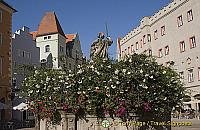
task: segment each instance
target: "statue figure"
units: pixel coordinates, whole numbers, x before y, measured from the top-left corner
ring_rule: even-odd
[[[100,32],[97,39],[94,41],[93,42],[91,46],[90,53],[90,55],[91,59],[98,56],[99,57],[106,59],[108,59],[108,47],[111,46],[111,45],[113,42],[112,40],[108,35],[105,40],[104,37],[105,37],[103,32]]]

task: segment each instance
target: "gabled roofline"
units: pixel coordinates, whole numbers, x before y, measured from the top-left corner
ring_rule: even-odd
[[[0,0],[0,2],[11,9],[15,12],[19,12],[11,6],[3,0]]]

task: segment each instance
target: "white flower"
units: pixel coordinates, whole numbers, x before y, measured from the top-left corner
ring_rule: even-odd
[[[119,72],[119,70],[115,70],[115,74],[118,74]]]
[[[46,80],[47,82],[50,81],[50,78],[47,76]]]
[[[107,88],[107,86],[104,87]]]
[[[147,86],[143,86],[143,88],[148,89],[148,87]]]
[[[82,80],[77,83],[81,84],[82,82]]]
[[[93,64],[92,66],[89,67],[93,69],[94,69],[94,68]]]
[[[35,70],[35,74],[38,74],[38,72],[39,71]]]
[[[83,95],[84,94],[87,92],[83,91]]]
[[[70,88],[72,86],[70,85],[65,88]]]
[[[150,74],[145,74],[145,77],[148,77],[149,75]]]
[[[112,82],[112,79],[108,80],[111,82]]]
[[[166,74],[166,71],[163,71],[163,74]]]
[[[34,87],[39,88],[40,88],[40,86],[38,84]]]
[[[95,87],[95,89],[99,89],[99,87]]]
[[[132,73],[130,72],[126,73],[129,75]]]
[[[116,84],[120,84],[119,80],[118,82],[117,80]]]
[[[81,94],[80,90],[79,92],[78,90],[77,94]]]
[[[147,81],[145,80],[147,79],[143,79],[143,82]]]
[[[153,75],[149,77],[151,78],[152,79],[153,79]]]
[[[33,90],[30,90],[29,93],[33,93]]]
[[[121,70],[125,73],[126,71],[126,69]]]
[[[143,73],[143,70],[141,68],[140,73]]]
[[[168,98],[166,97],[163,99],[166,100]]]
[[[108,68],[111,68],[111,65],[109,65]]]
[[[97,75],[100,75],[100,72],[97,71],[97,73],[96,71]]]
[[[132,62],[132,59],[129,59],[129,62]]]
[[[111,88],[115,89],[116,87],[117,86],[111,85]]]
[[[91,90],[91,88],[88,88],[88,90]]]
[[[80,70],[78,70],[77,74],[81,74],[83,72],[80,68]]]
[[[38,93],[39,91],[40,90],[35,91]]]
[[[125,93],[122,91],[120,91],[120,93]]]
[[[78,65],[77,68],[80,68],[82,66]]]

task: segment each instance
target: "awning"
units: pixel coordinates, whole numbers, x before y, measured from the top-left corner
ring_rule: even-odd
[[[0,109],[8,109],[9,107],[9,106],[5,104],[0,102]]]
[[[21,102],[23,103],[21,103],[18,105],[14,107],[13,106],[13,110],[18,110],[23,111],[28,109],[28,104]]]

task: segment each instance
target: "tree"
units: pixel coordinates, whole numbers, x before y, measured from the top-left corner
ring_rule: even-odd
[[[113,118],[118,117],[125,121],[130,118],[130,113],[133,113],[139,116],[141,121],[151,121],[166,120],[165,117],[170,114],[171,110],[180,102],[184,95],[184,89],[177,73],[172,68],[163,66],[158,64],[153,57],[149,57],[143,54],[139,55],[135,54],[120,62],[102,59],[97,57],[92,60],[84,62],[83,64],[78,66],[76,72],[69,72],[65,70],[43,69],[38,71],[36,70],[33,74],[26,78],[24,82],[23,93],[27,96],[30,101],[33,111],[40,110],[36,112],[42,117],[56,119],[58,118],[53,118],[60,106],[67,112],[72,112],[79,118],[86,119],[86,114],[95,115],[97,118],[104,119],[107,115]]]

